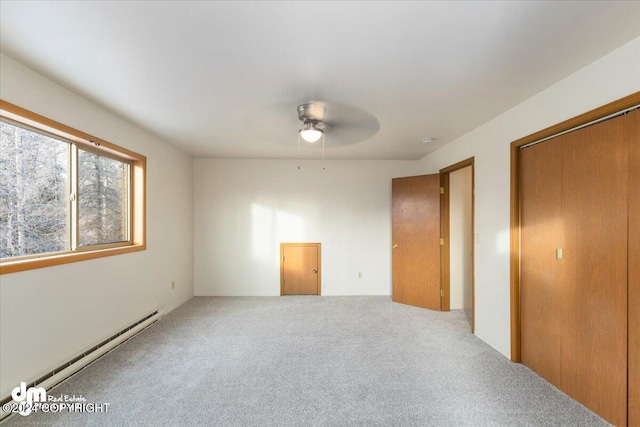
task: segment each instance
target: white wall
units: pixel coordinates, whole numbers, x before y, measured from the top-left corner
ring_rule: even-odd
[[[391,295],[391,178],[416,174],[417,162],[387,161],[347,161],[327,160],[327,169],[322,171],[320,161],[305,161],[299,171],[295,160],[251,160],[195,159],[195,295],[280,295],[279,246],[280,242],[320,242],[322,246],[322,295]]]
[[[3,55],[0,59],[0,92],[2,99],[147,156],[147,251],[138,252],[59,266],[4,275],[0,279],[0,394],[4,397],[21,381],[32,380],[156,308],[173,309],[193,296],[193,162],[191,157],[155,138]],[[176,290],[170,290],[171,280],[176,280]]]
[[[449,173],[449,191],[450,257],[450,310],[462,309],[470,310],[472,303],[472,250],[473,246],[472,231],[472,168],[470,166]]]
[[[475,155],[475,232],[480,235],[475,248],[475,319],[476,335],[507,356],[510,354],[509,224],[510,142],[623,97],[640,90],[640,37],[632,41],[573,74],[448,145],[427,156],[421,161],[423,173],[430,173]]]

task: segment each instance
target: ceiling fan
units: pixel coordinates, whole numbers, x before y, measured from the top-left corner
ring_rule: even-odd
[[[292,137],[297,133],[298,147],[298,154],[296,158],[300,159],[300,149],[306,146],[323,147],[323,159],[324,157],[324,147],[328,150],[338,150],[343,147],[368,140],[377,134],[380,128],[379,120],[370,113],[361,109],[340,103],[312,100],[300,103],[298,98],[298,103],[292,100],[269,105],[260,106],[254,109],[246,116],[244,121],[247,131],[264,141],[293,148]],[[295,107],[296,114],[292,112]]]
[[[302,123],[302,126],[298,132],[298,159],[300,159],[300,139],[313,143],[322,138],[322,169],[325,170],[324,159],[324,133],[329,130],[329,126],[323,122],[325,113],[327,112],[327,108],[320,103],[308,102],[308,103],[298,105],[298,117]],[[300,169],[300,165],[298,163],[298,169]]]
[[[335,119],[331,121],[331,126],[327,121],[327,104],[319,102],[309,102],[298,105],[297,109],[298,117],[302,124],[298,131],[298,158],[300,158],[299,153],[301,140],[310,143],[314,143],[322,139],[322,147],[323,169],[325,169],[324,159],[325,157],[325,135],[331,128],[331,134],[336,133],[338,145],[345,145],[369,138],[377,133],[379,128],[379,124],[376,118],[370,114],[355,108],[337,104],[333,105],[338,114],[333,116]]]
[[[316,142],[323,137],[325,133],[329,128],[327,124],[323,122],[327,108],[322,104],[310,102],[298,106],[297,109],[299,119],[303,122],[302,126],[299,131],[299,135],[304,141],[312,143]]]
[[[298,132],[298,160],[300,157],[300,153],[299,155],[301,139],[310,143],[314,143],[321,139],[322,139],[322,169],[325,170],[325,133],[329,128],[327,124],[323,122],[326,111],[326,107],[318,103],[309,103],[302,104],[297,107],[298,117],[302,122],[302,126]],[[300,169],[300,165],[298,165],[298,169]]]

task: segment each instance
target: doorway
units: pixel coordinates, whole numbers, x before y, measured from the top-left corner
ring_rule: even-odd
[[[281,292],[281,296],[288,295],[321,295],[321,243],[280,243],[280,250]]]
[[[435,310],[448,311],[452,309],[466,310],[472,333],[474,329],[474,232],[473,228],[474,208],[473,188],[474,158],[470,158],[440,170],[439,174],[397,178],[392,179],[392,301]]]
[[[443,238],[443,244],[441,248],[441,260],[443,299],[443,310],[463,310],[469,320],[471,331],[474,332],[474,227],[474,196],[473,192],[474,182],[474,158],[470,158],[440,170],[441,194],[441,234]]]

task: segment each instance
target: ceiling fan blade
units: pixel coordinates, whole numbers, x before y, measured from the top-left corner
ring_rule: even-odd
[[[295,106],[291,107],[290,103],[280,103],[264,106],[260,106],[250,111],[243,119],[244,130],[248,137],[274,144],[295,146],[297,139],[297,133],[302,124],[298,119],[296,115]]]
[[[280,126],[299,127],[301,123],[297,118],[295,111],[295,106],[292,114],[289,103],[279,103],[254,109],[250,113],[245,116],[244,121],[246,127],[255,128],[259,129],[261,127]]]
[[[326,140],[326,145],[329,147],[335,147],[355,144],[369,139],[376,135],[379,130],[379,123],[343,123],[333,123],[329,125],[330,127],[325,136]]]
[[[326,135],[327,146],[338,146],[349,145],[361,142],[371,138],[379,131],[380,127],[379,121],[374,115],[359,108],[337,103],[328,103],[325,121],[330,127]]]
[[[308,102],[293,102],[280,103],[256,108],[246,115],[244,120],[245,130],[250,137],[281,145],[295,146],[297,142],[297,133],[303,123],[298,119],[297,107]],[[354,144],[370,139],[379,131],[380,126],[377,118],[370,113],[360,109],[342,104],[319,101],[307,101],[322,105],[327,108],[323,123],[329,126],[325,134],[325,139],[327,147],[336,147]]]

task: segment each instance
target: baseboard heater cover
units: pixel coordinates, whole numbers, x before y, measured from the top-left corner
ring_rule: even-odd
[[[157,309],[128,326],[96,345],[86,350],[76,357],[68,361],[57,368],[40,377],[36,380],[28,383],[26,387],[42,387],[48,391],[60,384],[104,355],[160,319],[163,314],[163,309]],[[12,401],[11,395],[4,397],[0,402],[0,407]],[[12,414],[0,408],[0,420]]]

